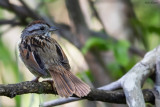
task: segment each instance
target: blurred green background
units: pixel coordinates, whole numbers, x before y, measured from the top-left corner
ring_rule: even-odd
[[[24,81],[30,81],[34,77],[23,64],[19,57],[18,52],[18,42],[20,39],[21,32],[25,27],[30,22],[37,19],[37,16],[63,29],[53,36],[61,45],[64,49],[70,61],[73,73],[93,87],[99,87],[106,84],[116,80],[122,76],[134,66],[137,62],[141,60],[146,52],[158,46],[160,41],[160,4],[158,1],[146,0],[140,0],[142,1],[134,0],[112,0],[79,0],[79,5],[82,13],[80,17],[84,18],[85,24],[78,21],[76,24],[76,19],[72,19],[72,10],[68,11],[68,7],[66,7],[66,3],[69,3],[69,6],[75,5],[74,4],[73,0],[11,0],[1,0],[0,3],[0,84],[5,84],[18,83]],[[0,107],[37,107],[43,102],[58,98],[58,96],[52,95],[46,95],[29,94],[25,95],[17,96],[12,99],[5,97],[0,97]],[[111,104],[99,102],[94,102],[80,101],[60,106],[64,106],[90,107],[88,106],[97,107],[126,107],[126,104]],[[154,82],[148,78],[143,88],[152,88]],[[24,15],[28,12],[22,10],[18,13],[14,6],[18,6],[31,13]],[[84,32],[83,26],[88,28],[90,32],[88,37],[86,37]],[[72,36],[65,36],[65,34],[70,34],[67,32],[71,32]],[[92,53],[92,58],[87,56],[91,55],[88,53]],[[76,27],[81,24],[82,28]],[[24,3],[25,3],[28,8],[25,7]],[[80,40],[84,38],[84,42]],[[34,12],[36,14],[34,17]],[[75,31],[78,29],[80,31]],[[81,34],[85,36],[81,36]],[[43,79],[39,80],[42,81]]]

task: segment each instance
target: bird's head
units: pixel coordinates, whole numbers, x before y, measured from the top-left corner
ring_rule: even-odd
[[[24,38],[28,36],[33,36],[36,35],[34,36],[38,35],[47,36],[51,36],[51,32],[58,30],[55,26],[52,26],[52,27],[44,21],[42,20],[36,20],[38,21],[34,21],[31,23],[22,31],[21,38]]]

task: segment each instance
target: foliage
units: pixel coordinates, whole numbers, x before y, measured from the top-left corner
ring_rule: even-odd
[[[99,38],[94,37],[92,38],[91,38],[87,41],[85,45],[82,49],[82,53],[86,54],[89,50],[94,49],[96,49],[96,51],[112,51],[114,53],[115,61],[111,62],[110,64],[106,65],[110,69],[112,74],[116,75],[117,74],[119,75],[115,76],[115,77],[119,76],[118,77],[122,76],[125,72],[121,70],[122,67],[126,67],[129,66],[130,62],[129,64],[130,59],[128,54],[128,50],[130,46],[130,43],[128,41],[122,40],[116,42],[112,40],[108,39],[107,40]],[[115,73],[115,74],[114,73],[112,72],[117,72]]]
[[[160,24],[160,16],[158,4],[152,4],[148,3],[144,0],[143,0],[140,4],[138,0],[134,0],[133,2],[132,0],[134,7],[135,13],[139,22],[135,22],[135,20],[133,24],[135,24],[141,27],[141,29],[143,33],[143,38],[145,38],[147,42],[146,46],[147,44],[148,46],[148,50],[152,49],[158,45],[159,45],[159,38],[160,32],[159,28]]]

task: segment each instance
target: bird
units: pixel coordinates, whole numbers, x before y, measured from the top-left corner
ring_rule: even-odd
[[[21,34],[21,40],[19,44],[19,49],[20,57],[25,65],[29,70],[36,78],[35,81],[39,81],[38,80],[40,77],[45,78],[52,78],[53,82],[53,87],[54,85],[59,96],[64,97],[66,98],[71,96],[74,94],[78,96],[78,97],[82,97],[86,96],[90,93],[91,89],[87,84],[74,75],[72,73],[70,69],[71,68],[67,57],[61,47],[55,39],[51,37],[51,33],[59,29],[55,26],[51,26],[43,20],[35,20],[25,27]]]

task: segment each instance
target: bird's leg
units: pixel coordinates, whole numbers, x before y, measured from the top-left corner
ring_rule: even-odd
[[[40,77],[36,77],[32,80],[30,81],[36,82],[40,82],[38,81]]]

